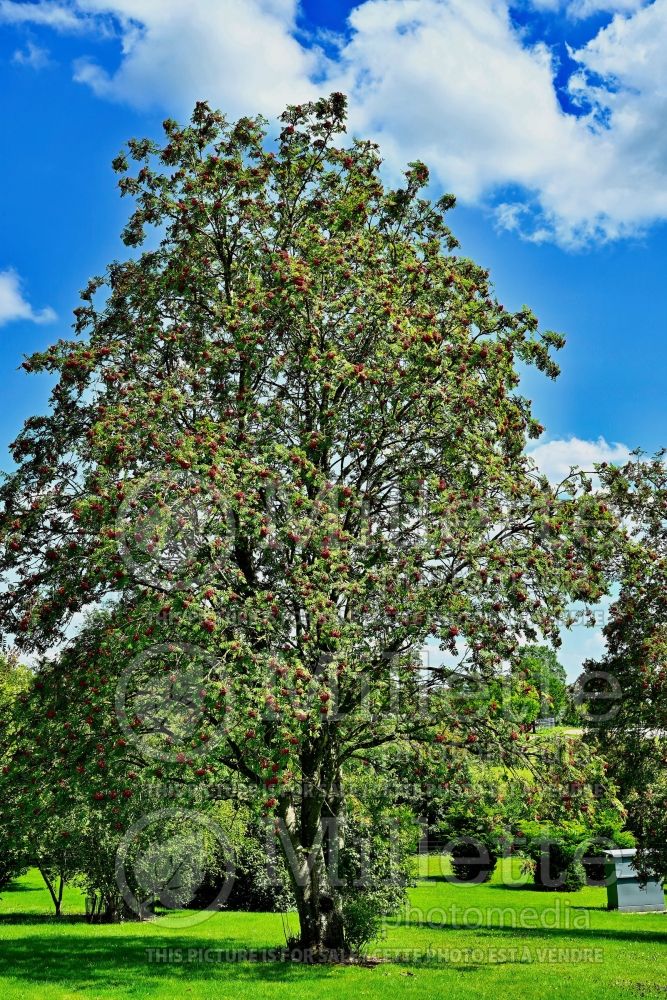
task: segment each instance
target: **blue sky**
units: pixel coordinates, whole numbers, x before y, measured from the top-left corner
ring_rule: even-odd
[[[535,454],[551,476],[570,464],[623,456],[636,445],[651,451],[666,443],[667,307],[664,284],[667,243],[667,0],[325,0],[24,0],[0,0],[0,91],[4,105],[0,171],[3,195],[0,257],[0,467],[10,467],[7,447],[26,417],[47,407],[48,381],[16,371],[23,355],[68,334],[72,311],[86,279],[124,251],[118,237],[129,207],[119,199],[109,162],[130,135],[158,135],[164,116],[185,117],[196,99],[205,98],[232,116],[260,111],[272,119],[284,105],[339,88],[349,94],[352,129],[380,141],[388,180],[398,177],[405,162],[420,156],[431,168],[433,195],[452,190],[460,200],[450,219],[465,252],[491,269],[499,296],[509,308],[529,303],[545,326],[566,334],[561,376],[555,384],[530,374],[524,387],[547,430]],[[583,657],[600,650],[600,631],[578,628],[566,640],[563,659],[573,675]]]

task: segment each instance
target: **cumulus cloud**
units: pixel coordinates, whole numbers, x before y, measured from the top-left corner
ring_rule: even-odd
[[[558,439],[538,445],[530,449],[529,453],[539,469],[553,483],[559,483],[569,475],[571,467],[575,466],[587,472],[592,472],[595,463],[622,463],[630,459],[630,449],[622,443],[609,444],[602,436],[594,441],[581,439],[573,436],[567,439]]]
[[[664,0],[655,0],[652,4],[643,8],[632,17],[616,17],[584,47],[574,53],[574,57],[586,69],[596,74],[602,79],[615,81],[615,88],[606,88],[606,101],[610,106],[614,103],[615,91],[620,89],[624,102],[632,91],[636,95],[663,91],[667,75],[664,59],[660,59],[667,37],[667,5]]]
[[[590,159],[590,135],[577,118],[562,112],[553,85],[553,56],[544,44],[528,46],[512,24],[506,3],[501,0],[423,0],[416,4],[403,0],[367,0],[351,13],[352,37],[341,54],[342,70],[334,82],[352,95],[352,122],[358,130],[376,135],[391,166],[404,163],[406,151],[427,161],[438,179],[466,202],[482,202],[502,188],[520,189],[543,201],[542,209],[553,217],[553,204],[563,198],[563,177],[572,176]],[[504,219],[509,216],[525,225],[524,193],[515,206],[505,200]]]
[[[651,58],[664,45],[667,31],[667,0],[657,0],[628,19],[618,16],[586,46],[572,54],[579,65],[571,90],[585,111],[578,115],[563,111],[554,86],[554,55],[543,43],[529,44],[513,23],[506,0],[366,0],[351,13],[352,36],[341,54],[341,68],[334,82],[351,94],[354,126],[377,137],[390,164],[396,167],[409,155],[423,157],[434,170],[439,185],[448,187],[466,202],[496,206],[498,223],[538,241],[552,238],[564,245],[623,236],[667,215],[667,141],[658,124],[665,93],[663,61]],[[651,31],[651,56],[646,60],[639,38]]]
[[[528,0],[529,4],[534,8],[547,11],[556,11],[563,10],[572,18],[582,19],[598,13],[633,13],[650,0]]]
[[[361,0],[351,9],[348,32],[329,58],[300,34],[297,0],[0,0],[0,21],[50,24],[62,30],[112,26],[121,42],[120,61],[113,72],[83,54],[75,64],[75,77],[100,96],[142,106],[155,105],[181,115],[203,96],[233,116],[259,110],[271,116],[285,106],[337,88],[349,94],[352,128],[380,140],[388,174],[397,175],[407,160],[420,157],[430,164],[436,186],[453,191],[464,202],[495,210],[498,225],[535,241],[554,240],[564,246],[633,235],[654,222],[667,220],[667,133],[662,128],[667,102],[667,0]],[[569,83],[570,98],[579,106],[576,114],[563,108],[556,89],[557,58],[545,42],[530,41],[511,15],[520,2],[583,17],[598,10],[613,16],[587,44],[570,53],[575,64]]]
[[[28,41],[24,49],[17,49],[14,53],[12,59],[13,63],[38,70],[48,67],[51,63],[50,56],[48,50]]]
[[[28,25],[45,26],[62,32],[75,33],[85,30],[89,27],[89,21],[84,14],[65,3],[61,3],[56,0],[37,0],[37,2],[22,2],[22,0],[0,0],[0,22],[13,25]]]
[[[79,0],[78,9],[92,16],[115,16],[122,36],[122,57],[118,69],[111,73],[89,58],[80,58],[75,65],[75,79],[90,86],[97,95],[143,106],[156,104],[177,111],[190,110],[195,101],[204,97],[223,107],[230,116],[259,112],[277,114],[288,104],[317,96],[320,90],[311,80],[321,72],[323,57],[318,49],[305,47],[295,39],[297,0],[97,0]]]
[[[26,320],[40,324],[55,321],[56,313],[49,307],[36,311],[25,298],[22,291],[20,278],[14,269],[7,269],[0,272],[0,326],[15,320]]]
[[[573,16],[582,18],[590,16],[597,13],[633,13],[651,0],[572,0],[567,5],[568,13]]]

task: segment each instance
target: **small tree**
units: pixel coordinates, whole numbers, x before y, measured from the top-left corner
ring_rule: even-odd
[[[539,716],[553,716],[557,721],[561,720],[566,710],[566,670],[558,661],[557,654],[553,648],[543,645],[527,645],[520,650],[513,666],[513,674],[515,682],[520,685],[523,695],[532,695],[533,706],[531,712],[532,718],[525,720],[532,722]]]
[[[16,652],[0,645],[0,747],[9,737],[12,730],[16,704],[20,696],[29,689],[32,677],[29,669],[22,665]],[[4,825],[0,824],[0,889],[26,871],[28,859],[23,842],[16,839]]]
[[[599,472],[611,507],[628,525],[628,541],[621,564],[619,597],[611,607],[609,620],[604,629],[607,649],[600,661],[588,661],[579,683],[579,698],[585,707],[588,738],[602,750],[609,764],[609,774],[618,785],[621,797],[628,811],[628,825],[638,839],[640,867],[662,879],[667,876],[667,663],[667,471],[663,452],[649,462],[639,455],[621,468],[600,466]]]
[[[73,880],[78,870],[79,860],[76,850],[71,843],[69,830],[64,830],[63,826],[68,824],[68,820],[63,821],[55,818],[49,818],[45,823],[43,817],[41,821],[35,820],[34,827],[35,841],[30,853],[31,861],[38,868],[53,904],[55,916],[59,918],[62,912],[62,904],[65,886]]]
[[[453,197],[431,203],[421,196],[429,173],[419,161],[410,165],[402,187],[388,191],[380,181],[378,148],[367,140],[335,145],[345,126],[345,97],[335,95],[285,111],[276,147],[269,149],[263,120],[245,118],[232,125],[202,102],[185,128],[166,120],[164,145],[137,139],[117,161],[122,191],[137,202],[123,237],[130,248],[141,247],[149,226],[157,227],[156,242],[91,283],[76,314],[77,336],[25,361],[25,368],[57,375],[49,416],[30,419],[12,449],[17,466],[1,491],[2,570],[17,582],[0,596],[2,617],[24,648],[48,648],[81,609],[112,595],[123,612],[112,643],[128,661],[140,655],[145,678],[162,670],[154,648],[156,618],[169,622],[172,643],[204,662],[205,724],[177,766],[212,781],[217,769],[230,769],[251,786],[264,811],[273,816],[292,879],[304,947],[317,954],[346,948],[344,903],[330,869],[342,846],[346,762],[390,741],[489,747],[514,757],[521,731],[496,708],[486,717],[452,714],[442,669],[421,670],[420,650],[433,636],[469,678],[491,679],[524,640],[555,639],[569,599],[593,600],[605,590],[604,562],[613,536],[613,521],[591,493],[553,489],[524,454],[525,441],[542,431],[518,391],[518,364],[533,364],[552,377],[558,372],[551,354],[563,338],[539,328],[528,308],[510,314],[494,298],[487,272],[460,254],[443,217]],[[103,676],[107,643],[93,662]]]

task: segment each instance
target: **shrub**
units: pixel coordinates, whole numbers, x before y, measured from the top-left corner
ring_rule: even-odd
[[[4,888],[15,879],[19,877],[27,871],[27,865],[24,858],[17,852],[13,851],[5,851],[0,858],[0,889]]]
[[[577,891],[586,884],[586,872],[581,860],[585,847],[588,831],[580,823],[564,823],[557,827],[535,823],[524,823],[519,826],[528,842],[521,849],[534,864],[534,883],[538,888],[555,891]]]
[[[586,871],[581,861],[574,860],[567,865],[562,875],[562,890],[571,892],[577,891],[586,885]]]
[[[223,889],[226,880],[233,871],[233,883],[230,891],[220,903],[220,908],[253,912],[281,912],[294,906],[288,875],[283,860],[279,857],[269,857],[264,845],[262,832],[259,826],[250,823],[244,830],[244,837],[235,841],[233,863],[228,872],[228,858],[217,858],[215,866],[208,869],[190,905],[194,908],[204,908],[212,905]]]
[[[343,908],[347,945],[354,953],[361,954],[371,941],[378,937],[380,933],[384,914],[378,908],[378,902],[374,895],[366,893],[361,893],[344,899]]]
[[[486,838],[486,842],[477,838],[462,838],[451,846],[453,877],[454,882],[468,883],[473,882],[480,883],[489,881],[493,873],[499,856],[496,839]]]
[[[342,884],[339,890],[347,945],[353,952],[360,952],[380,933],[383,917],[397,913],[405,901],[407,887],[414,884],[414,857],[419,840],[419,826],[408,806],[395,806],[387,802],[380,784],[364,780],[355,786],[355,794],[349,797],[349,807],[345,820],[345,836],[338,853],[338,871]]]
[[[614,827],[599,826],[596,830],[595,836],[591,838],[581,859],[586,875],[586,884],[593,887],[605,886],[605,860],[604,850],[635,847],[635,838],[631,832]]]

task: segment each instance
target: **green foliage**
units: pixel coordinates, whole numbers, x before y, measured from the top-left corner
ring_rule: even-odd
[[[228,909],[261,912],[284,912],[294,907],[294,898],[284,860],[276,851],[269,855],[265,845],[266,834],[260,829],[251,829],[242,845],[238,847],[235,857],[235,878],[233,887],[225,904]]]
[[[0,706],[1,718],[4,723],[4,712],[6,707],[11,705],[19,695],[29,687],[32,676],[31,671],[20,662],[20,657],[17,651],[13,649],[8,649],[0,644]]]
[[[659,878],[667,876],[667,631],[667,474],[663,452],[651,460],[638,454],[621,467],[601,467],[599,471],[610,509],[626,520],[628,537],[620,564],[620,592],[604,629],[607,649],[601,660],[587,662],[581,679],[583,707],[586,713],[587,739],[605,755],[611,776],[628,813],[628,824],[637,840],[639,866]]]
[[[29,687],[32,676],[28,668],[22,665],[16,652],[0,647],[0,742],[8,739],[12,730],[17,701]],[[27,870],[29,862],[25,844],[14,836],[6,826],[0,823],[0,890]]]
[[[374,778],[361,767],[348,774],[344,836],[338,853],[337,868],[347,940],[351,947],[360,951],[378,934],[384,917],[396,914],[405,902],[407,888],[414,883],[414,857],[420,838],[420,827],[410,807],[396,803],[396,789]]]
[[[264,819],[259,818],[248,806],[228,801],[211,805],[210,814],[224,831],[227,854],[219,850],[214,863],[207,871],[204,880],[191,905],[195,907],[208,906],[220,893],[227,878],[233,875],[233,885],[230,892],[225,894],[220,906],[226,909],[256,912],[283,912],[294,907],[294,900],[284,859],[277,849],[272,826]]]
[[[520,849],[522,854],[530,859],[536,886],[553,890],[576,891],[584,886],[590,877],[594,881],[601,881],[599,870],[601,848],[627,846],[632,840],[632,836],[617,830],[612,838],[608,838],[592,826],[577,821],[561,822],[558,826],[533,822],[523,822],[519,824],[523,839]]]
[[[29,864],[28,859],[21,848],[17,848],[15,844],[5,836],[3,830],[3,834],[0,838],[0,889],[5,887],[15,879],[26,872]]]
[[[587,882],[587,876],[585,867],[581,861],[574,860],[565,867],[562,877],[562,886],[565,891],[572,892],[577,891],[585,886]]]
[[[516,684],[521,686],[522,693],[527,696],[531,696],[530,712],[526,714],[524,721],[532,722],[535,718],[553,716],[557,722],[562,719],[567,706],[566,699],[566,670],[558,661],[556,652],[549,646],[528,645],[520,648],[512,666],[513,678]]]
[[[383,917],[387,910],[382,908],[382,901],[373,893],[363,892],[345,898],[343,902],[343,911],[345,923],[346,940],[350,948],[357,954],[363,954],[371,942],[379,936],[383,925]]]

